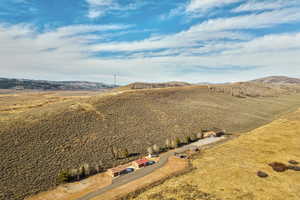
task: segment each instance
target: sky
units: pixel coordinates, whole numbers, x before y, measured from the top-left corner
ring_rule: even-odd
[[[138,81],[149,82],[184,81],[195,83],[202,82],[224,82],[243,81],[273,75],[283,75],[300,78],[300,0],[295,0],[0,0],[0,77],[36,79],[41,80],[75,80],[113,83],[115,73],[118,78],[118,84],[125,84]]]

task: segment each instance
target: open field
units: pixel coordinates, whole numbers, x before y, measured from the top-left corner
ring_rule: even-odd
[[[274,162],[281,162],[287,165],[289,160],[300,160],[300,154],[299,148],[300,138],[300,108],[298,111],[287,115],[269,124],[256,129],[228,142],[206,150],[194,159],[193,165],[196,169],[182,176],[170,179],[164,183],[145,192],[132,199],[145,200],[164,200],[198,199],[204,200],[209,199],[232,200],[296,200],[300,199],[300,171],[288,170],[284,172],[275,172],[268,164]],[[255,174],[260,170],[265,172],[270,176],[266,178],[260,178]]]
[[[59,186],[55,189],[54,190],[40,193],[36,195],[25,199],[28,200],[59,200],[75,200],[82,196],[83,196],[100,188],[108,185],[111,184],[112,179],[109,175],[105,173],[102,173],[88,178],[79,182],[71,183]]]
[[[0,89],[0,121],[6,120],[16,116],[20,113],[31,110],[31,109],[45,106],[49,104],[57,103],[70,100],[74,100],[91,97],[99,94],[105,92],[105,90],[99,91],[53,91],[23,90],[17,91],[19,90],[10,90]]]
[[[12,112],[7,114],[7,111],[0,111],[0,157],[1,161],[0,182],[4,187],[0,187],[0,199],[11,200],[17,200],[41,191],[44,191],[56,186],[56,177],[61,170],[72,168],[77,168],[81,165],[87,163],[91,166],[100,165],[104,168],[112,167],[121,163],[125,163],[137,157],[133,156],[126,159],[114,159],[110,150],[111,146],[118,148],[128,148],[130,153],[145,154],[147,146],[155,144],[163,146],[165,139],[177,136],[182,138],[186,135],[199,132],[201,128],[220,127],[231,133],[237,133],[253,129],[269,122],[281,114],[295,109],[300,106],[300,95],[282,95],[278,97],[244,98],[238,98],[222,93],[209,92],[206,86],[189,86],[187,87],[130,91],[107,93],[89,97],[71,97],[65,100],[57,101],[40,106],[24,109],[20,112]],[[3,98],[0,102],[11,102],[14,100]],[[27,104],[29,99],[25,99],[23,104]],[[58,98],[66,98],[61,95]],[[31,103],[35,102],[34,97]]]

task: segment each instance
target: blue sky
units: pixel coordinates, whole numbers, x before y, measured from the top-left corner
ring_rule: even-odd
[[[112,83],[113,74],[117,74],[120,85],[137,81],[158,82],[168,81],[211,82],[219,82],[242,81],[270,75],[285,75],[300,78],[300,0],[294,0],[119,0],[5,0],[0,0],[0,77],[9,77],[56,80],[85,80]]]

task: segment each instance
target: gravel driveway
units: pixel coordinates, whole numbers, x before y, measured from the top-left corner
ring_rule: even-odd
[[[160,160],[156,163],[153,165],[140,169],[128,174],[119,177],[114,179],[112,182],[112,184],[90,193],[77,199],[78,200],[89,200],[106,192],[113,189],[126,184],[130,182],[143,177],[164,166],[167,162],[169,157],[175,154],[175,152],[178,153],[182,153],[188,150],[192,147],[202,147],[202,146],[214,143],[223,139],[225,139],[225,137],[209,137],[211,138],[206,138],[190,144],[181,147],[171,151],[164,153],[160,155]]]

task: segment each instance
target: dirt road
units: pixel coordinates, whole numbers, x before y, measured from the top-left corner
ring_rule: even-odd
[[[175,154],[176,151],[176,153],[180,153],[184,152],[188,150],[192,147],[200,147],[217,142],[225,138],[223,137],[217,137],[219,138],[211,137],[213,138],[208,138],[197,141],[188,145],[183,146],[172,151],[171,151],[161,154],[160,161],[155,164],[141,169],[129,174],[124,175],[113,180],[112,184],[96,191],[90,193],[77,199],[78,200],[89,200],[106,192],[113,189],[126,184],[130,182],[143,177],[164,166],[167,162],[169,157]]]

